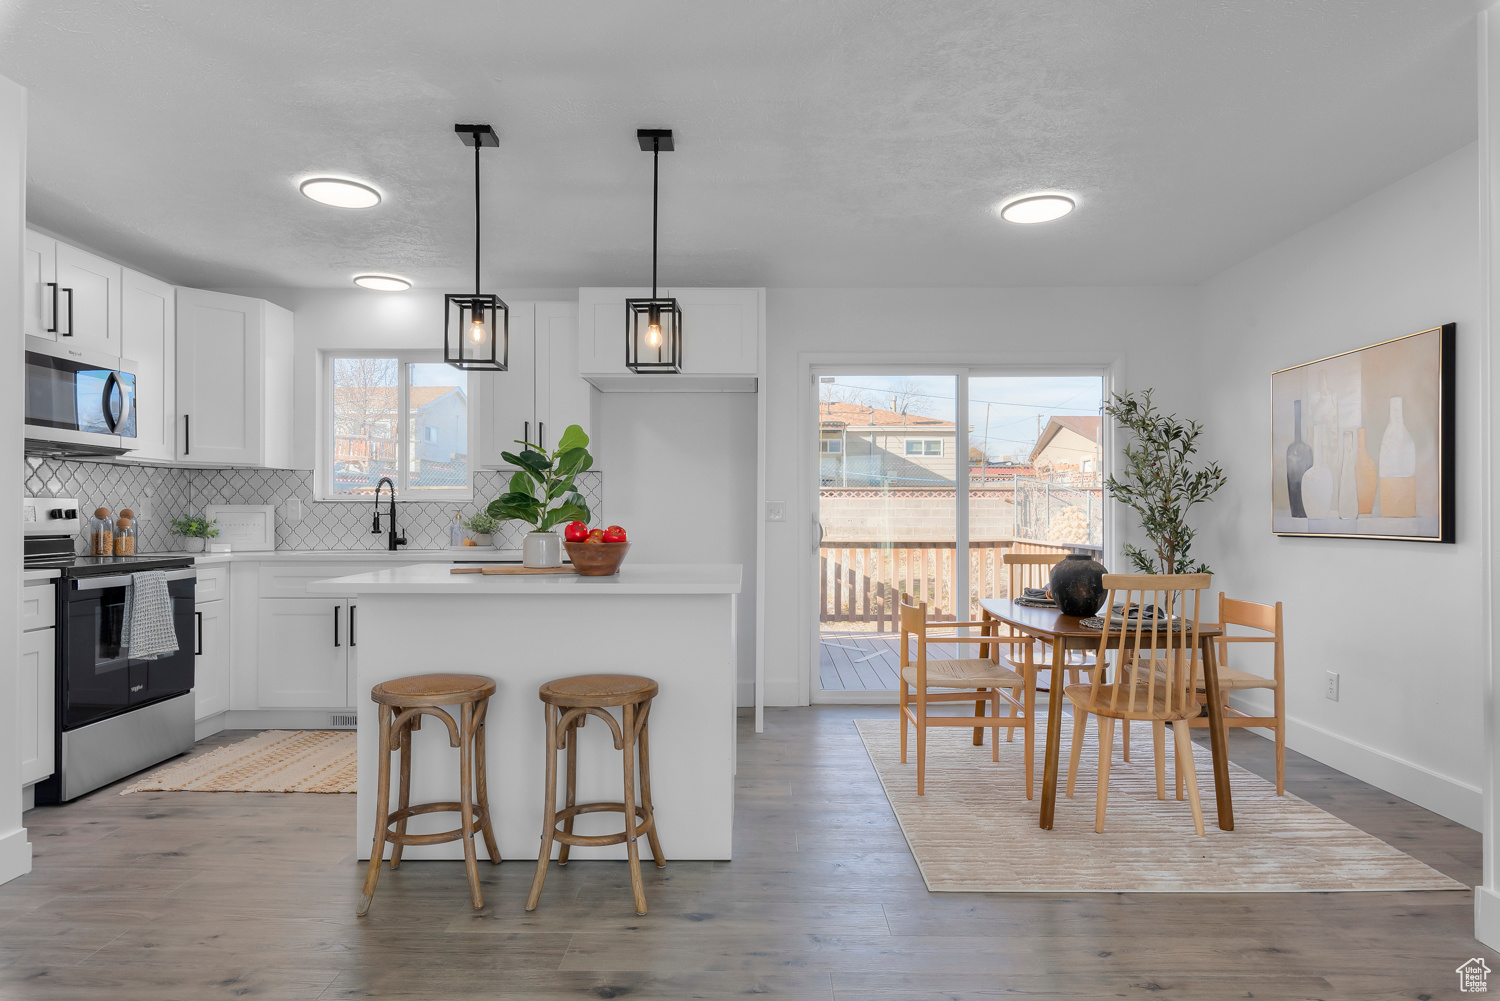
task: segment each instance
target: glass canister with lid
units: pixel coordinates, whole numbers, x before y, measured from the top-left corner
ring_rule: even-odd
[[[99,507],[95,511],[90,523],[90,554],[97,556],[109,556],[114,555],[114,539],[115,525],[109,509],[105,507]]]
[[[134,556],[136,551],[136,529],[133,519],[125,516],[123,510],[116,522],[113,543],[113,555],[118,556]]]

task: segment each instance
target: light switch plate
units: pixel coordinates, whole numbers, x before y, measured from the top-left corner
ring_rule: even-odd
[[[285,520],[290,525],[299,525],[303,517],[302,501],[300,497],[289,497],[286,502],[285,507]]]
[[[1334,701],[1339,701],[1339,695],[1340,675],[1336,672],[1328,671],[1326,675],[1325,697],[1329,700]]]
[[[768,522],[784,522],[786,519],[786,503],[783,501],[767,501],[765,519]]]

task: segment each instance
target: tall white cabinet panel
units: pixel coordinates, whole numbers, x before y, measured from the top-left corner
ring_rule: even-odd
[[[65,302],[56,283],[56,263],[57,241],[28,229],[25,233],[23,265],[24,275],[23,316],[23,334],[55,341],[58,336],[57,316],[65,311]]]
[[[137,439],[132,458],[170,461],[176,457],[176,359],[175,290],[173,286],[125,268],[122,281],[121,322],[121,352],[124,358],[134,363],[137,389]]]
[[[54,735],[55,727],[54,628],[45,628],[21,633],[16,715],[19,728],[21,785],[25,785],[42,780],[53,774],[55,761]]]
[[[202,290],[178,288],[176,298],[177,425],[176,454],[180,461],[196,464],[288,468],[291,458],[292,317],[289,311],[263,300]]]
[[[259,601],[258,655],[259,663],[259,706],[269,708],[341,708],[348,705],[348,602],[342,599],[314,598],[272,598]]]
[[[536,305],[536,414],[545,447],[552,448],[568,425],[577,424],[593,438],[595,432],[592,416],[592,387],[579,375],[578,352],[578,308],[576,304],[563,302],[543,302]]]
[[[199,721],[230,709],[230,634],[229,601],[216,600],[197,605],[195,609],[197,624],[194,689],[195,701],[195,718]]]
[[[118,357],[122,355],[120,344],[120,311],[123,268],[119,265],[59,241],[56,246],[56,280],[63,293],[59,308],[62,315],[57,338],[81,349]]]
[[[502,452],[519,450],[516,440],[537,441],[535,380],[536,350],[535,302],[510,303],[508,365],[506,372],[485,372],[479,374],[480,446],[479,465],[490,468],[510,468],[501,456]]]
[[[650,297],[651,288],[580,288],[578,303],[579,369],[583,374],[631,375],[625,364],[626,334],[626,299]]]

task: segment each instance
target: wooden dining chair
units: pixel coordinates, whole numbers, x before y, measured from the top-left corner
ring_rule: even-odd
[[[1021,700],[1013,693],[1023,685],[1020,676],[990,657],[939,659],[928,660],[929,644],[995,643],[993,635],[931,635],[935,632],[994,625],[978,622],[929,622],[926,602],[913,604],[903,593],[899,609],[901,643],[899,705],[901,719],[900,762],[907,762],[908,724],[915,724],[917,749],[917,795],[925,794],[926,729],[930,726],[973,727],[992,730],[992,760],[998,761],[998,738],[1000,728],[1021,728],[1029,739],[1032,722]],[[929,704],[976,701],[975,716],[929,715]],[[1001,701],[1008,703],[1009,715],[1000,716]],[[1027,797],[1031,796],[1031,774],[1027,768]],[[982,713],[987,703],[992,712]],[[915,660],[911,655],[915,643]]]
[[[1002,554],[1002,561],[1008,571],[1008,593],[1011,600],[1019,599],[1025,588],[1048,589],[1052,568],[1064,559],[1067,553],[1021,553],[1009,552]],[[1026,637],[1013,634],[1014,640],[1004,646],[1009,647],[1006,658],[1013,670],[1024,670],[1024,644],[1034,642]],[[1075,684],[1083,680],[1080,675],[1092,672],[1092,655],[1087,651],[1076,651],[1077,663],[1066,662],[1067,673]],[[1051,670],[1051,646],[1037,643],[1033,653],[1033,665],[1039,670]],[[1074,650],[1065,656],[1075,655]]]
[[[1217,671],[1223,703],[1225,727],[1263,727],[1274,731],[1277,796],[1285,795],[1285,704],[1283,606],[1279,601],[1273,605],[1228,598],[1221,591],[1218,596],[1219,622],[1223,632],[1215,641],[1218,653]],[[1267,677],[1229,666],[1229,644],[1273,644],[1272,675]],[[1273,716],[1252,715],[1229,705],[1229,692],[1269,688],[1273,694]],[[1205,728],[1210,724],[1207,717],[1199,714],[1188,721],[1190,726]],[[1201,676],[1197,688],[1197,702],[1206,705],[1207,697]],[[1158,770],[1164,766],[1164,746],[1157,740]],[[1230,626],[1257,630],[1252,634],[1231,634]],[[1177,799],[1183,799],[1182,778],[1177,776]]]
[[[1183,775],[1196,833],[1206,834],[1190,739],[1191,721],[1200,712],[1197,692],[1202,673],[1202,657],[1199,642],[1202,593],[1211,583],[1211,574],[1105,575],[1102,582],[1108,593],[1102,614],[1109,617],[1102,631],[1095,663],[1101,665],[1090,684],[1069,685],[1065,692],[1073,708],[1074,728],[1067,794],[1071,795],[1082,748],[1083,730],[1090,714],[1099,721],[1099,757],[1095,831],[1103,833],[1115,720],[1149,721],[1158,735],[1157,780],[1159,798],[1164,798],[1164,737],[1166,724],[1172,725],[1178,772]],[[1105,681],[1106,653],[1115,645],[1116,667],[1111,681]],[[1154,664],[1156,670],[1123,670],[1123,664]],[[1117,644],[1111,642],[1111,625],[1118,628]],[[1148,604],[1156,614],[1148,617],[1140,612]],[[1123,606],[1116,623],[1115,605]]]

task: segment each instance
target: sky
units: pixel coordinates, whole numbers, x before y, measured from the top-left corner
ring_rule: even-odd
[[[1102,402],[1102,378],[1095,376],[1010,376],[970,378],[969,422],[972,426],[971,446],[987,446],[991,459],[1013,454],[1023,459],[1036,441],[1039,415],[1042,427],[1052,415],[1098,415]],[[889,409],[891,394],[906,388],[915,394],[910,412],[954,421],[956,380],[953,376],[826,375],[839,395],[863,392],[867,404]]]

